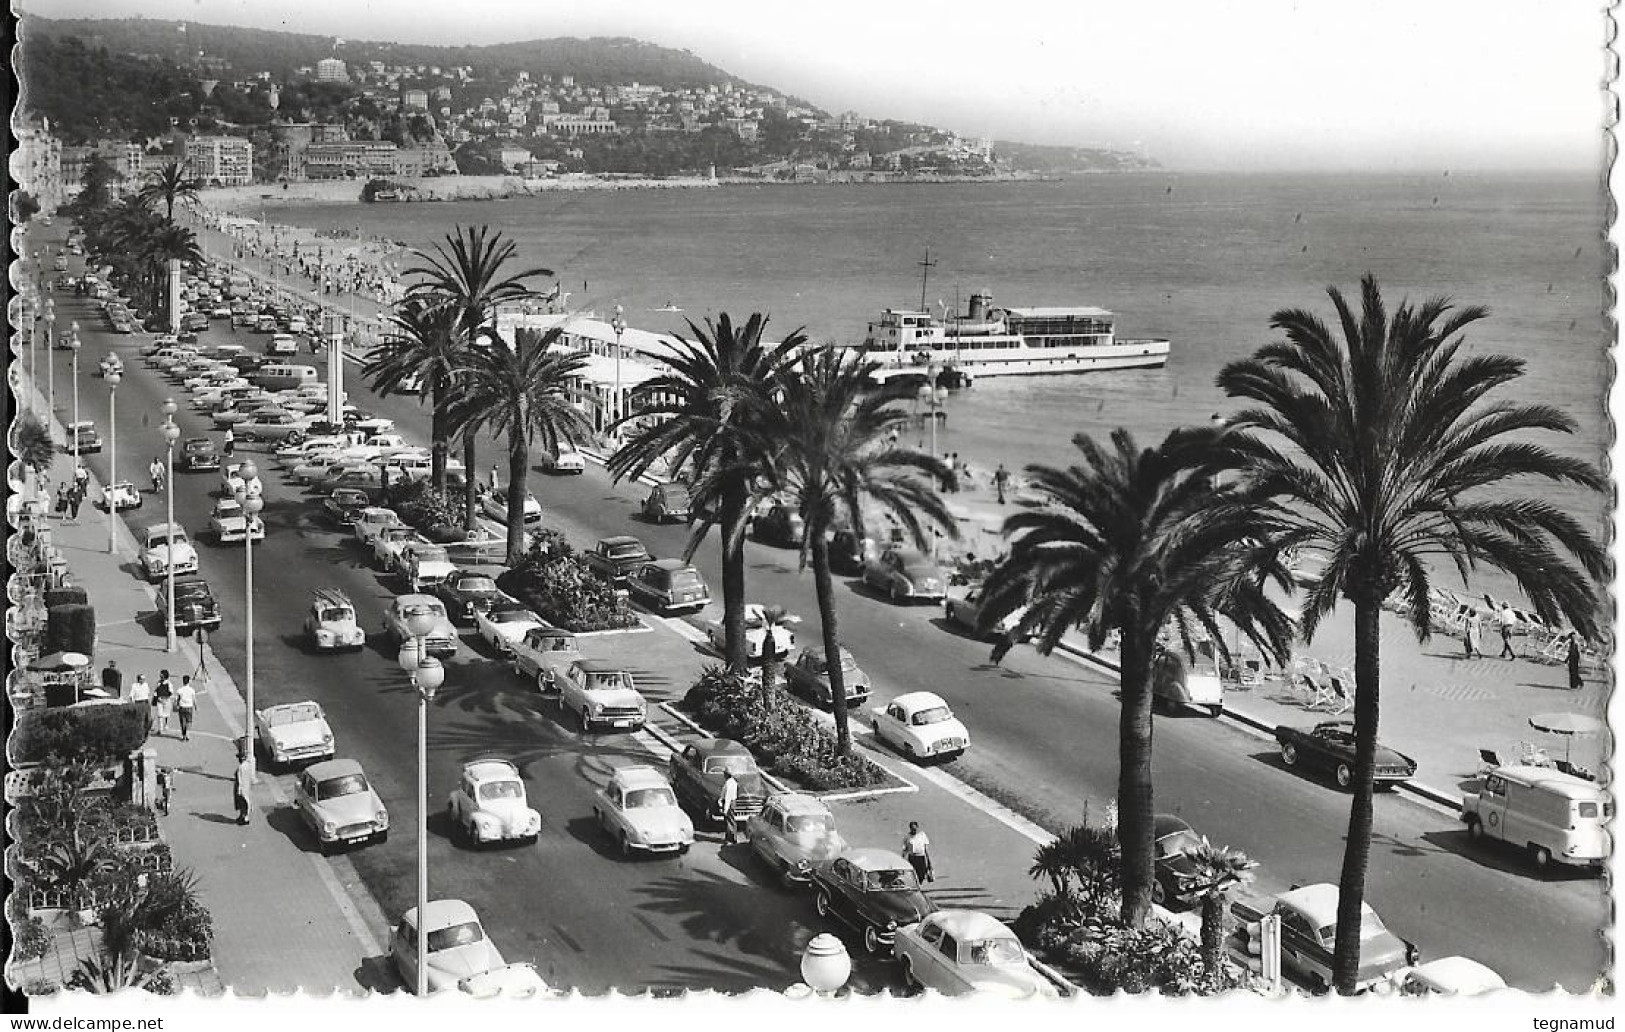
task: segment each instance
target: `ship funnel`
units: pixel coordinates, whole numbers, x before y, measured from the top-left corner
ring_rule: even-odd
[[[968,320],[973,323],[987,320],[992,309],[993,296],[989,291],[981,290],[971,294],[969,303]]]

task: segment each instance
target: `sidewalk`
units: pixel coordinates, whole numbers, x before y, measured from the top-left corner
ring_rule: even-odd
[[[98,644],[92,667],[98,671],[113,659],[124,674],[126,690],[138,672],[151,681],[166,667],[176,679],[188,673],[203,685],[190,741],[182,741],[174,721],[167,736],[155,732],[148,742],[161,764],[177,769],[170,815],[158,819],[178,865],[198,875],[201,898],[213,917],[215,978],[192,983],[200,991],[259,995],[268,991],[361,992],[363,960],[383,955],[388,923],[341,858],[336,863],[301,850],[289,836],[274,829],[266,818],[288,802],[274,778],[262,773],[253,794],[251,824],[236,826],[230,783],[236,764],[235,739],[243,732],[244,702],[233,679],[207,649],[182,636],[177,653],[167,654],[153,589],[137,576],[137,544],[122,520],[116,521],[116,552],[109,555],[106,513],[87,501],[77,522],[48,520],[55,541],[68,560],[72,582],[85,588],[97,613]],[[53,483],[71,474],[72,456],[60,455],[52,472]],[[88,499],[100,500],[100,484],[93,483]],[[153,496],[138,514],[150,517]],[[356,887],[346,892],[339,879]]]

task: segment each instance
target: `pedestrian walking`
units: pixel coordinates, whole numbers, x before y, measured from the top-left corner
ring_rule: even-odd
[[[1517,660],[1519,656],[1512,643],[1513,632],[1518,622],[1518,618],[1509,604],[1503,603],[1498,612],[1498,627],[1503,645],[1500,656],[1505,659]]]
[[[918,822],[911,821],[908,825],[908,831],[903,841],[902,853],[915,872],[918,882],[922,885],[934,881],[934,873],[932,859],[930,853],[930,839],[920,828]]]
[[[1581,689],[1584,683],[1581,671],[1581,661],[1582,649],[1576,632],[1571,631],[1568,636],[1568,645],[1566,657],[1569,681],[1569,688],[1576,691]]]
[[[69,497],[70,493],[67,481],[60,481],[56,491],[55,509],[59,518],[66,521],[71,508],[71,503]]]
[[[235,442],[234,435],[232,428],[228,426],[225,432],[222,451],[226,457],[231,457],[234,452],[234,446]]]
[[[724,829],[724,844],[731,845],[737,843],[737,833],[734,813],[738,791],[737,782],[732,771],[725,771],[722,792],[718,802]]]
[[[167,766],[158,766],[156,777],[157,797],[155,801],[157,810],[165,816],[169,815],[174,789],[174,768]]]
[[[1464,631],[1464,643],[1466,650],[1467,658],[1482,658],[1482,619],[1476,612],[1467,619]]]
[[[169,723],[172,714],[174,690],[169,671],[162,670],[153,690],[152,706],[155,724],[159,735],[167,735]]]
[[[247,825],[249,821],[249,797],[253,776],[252,755],[245,752],[238,765],[233,776],[233,798],[238,825]]]
[[[493,464],[490,470],[489,479],[490,490],[495,491],[499,485],[497,464]]]
[[[161,493],[164,486],[164,465],[155,455],[149,465],[148,470],[152,485],[153,494]]]
[[[73,475],[74,486],[82,496],[88,491],[88,486],[90,478],[90,471],[81,463],[76,465]]]
[[[197,689],[193,686],[191,675],[184,675],[175,695],[175,706],[178,717],[182,740],[189,740],[189,733],[195,714]]]
[[[77,523],[79,512],[85,497],[83,488],[77,481],[74,485],[70,486],[68,498],[69,504],[69,521]]]
[[[123,699],[123,674],[118,668],[115,660],[109,659],[107,666],[101,671],[101,687],[114,699]]]
[[[415,549],[409,551],[409,558],[408,563],[410,587],[413,594],[419,593],[419,559]]]
[[[993,477],[996,490],[998,504],[1006,504],[1006,492],[1010,478],[1009,472],[1001,462],[997,468]]]
[[[135,677],[131,685],[128,701],[141,705],[145,733],[150,734],[152,719],[151,705],[152,695],[152,688],[143,675],[138,673]]]

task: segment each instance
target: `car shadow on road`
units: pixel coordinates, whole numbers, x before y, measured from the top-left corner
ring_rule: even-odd
[[[288,805],[269,810],[265,814],[266,823],[274,830],[286,837],[304,854],[318,854],[322,852],[319,845],[295,807]]]
[[[635,891],[637,908],[675,917],[683,933],[695,944],[714,943],[733,952],[711,957],[713,971],[691,972],[692,984],[721,987],[744,975],[754,979],[750,984],[770,987],[794,980],[806,942],[812,938],[813,929],[785,926],[777,907],[756,906],[753,901],[762,891],[753,881],[741,883],[709,870],[686,865],[663,875],[659,873]],[[813,910],[809,904],[807,914],[810,919]]]
[[[1535,867],[1526,852],[1508,843],[1491,841],[1475,842],[1463,826],[1452,830],[1423,832],[1421,838],[1440,851],[1455,854],[1481,867],[1537,882],[1558,883],[1596,881],[1602,885],[1599,871],[1583,867],[1575,867],[1554,863],[1544,870]]]
[[[352,974],[357,985],[364,989],[389,995],[399,992],[410,994],[401,981],[388,954],[365,958]]]

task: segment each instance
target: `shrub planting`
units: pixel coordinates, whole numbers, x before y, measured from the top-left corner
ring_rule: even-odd
[[[146,740],[146,709],[140,702],[75,709],[57,708],[31,711],[20,715],[12,737],[11,754],[14,763],[79,760],[96,765],[124,762],[130,752],[140,747]]]
[[[461,513],[453,508],[446,498],[435,492],[432,484],[427,478],[413,479],[400,478],[391,483],[386,495],[386,504],[397,512],[406,523],[418,530],[431,540],[441,543],[463,539],[463,531],[460,525]]]
[[[88,592],[83,587],[74,585],[67,585],[47,589],[44,596],[45,605],[49,608],[64,605],[89,605]]]
[[[65,605],[52,606],[47,609],[47,618],[45,652],[75,652],[88,656],[94,656],[96,637],[95,611],[91,605],[73,603]]]
[[[638,619],[612,585],[593,574],[573,552],[558,531],[545,530],[537,535],[519,564],[499,575],[497,582],[499,588],[518,599],[551,624],[577,633],[639,626]]]

